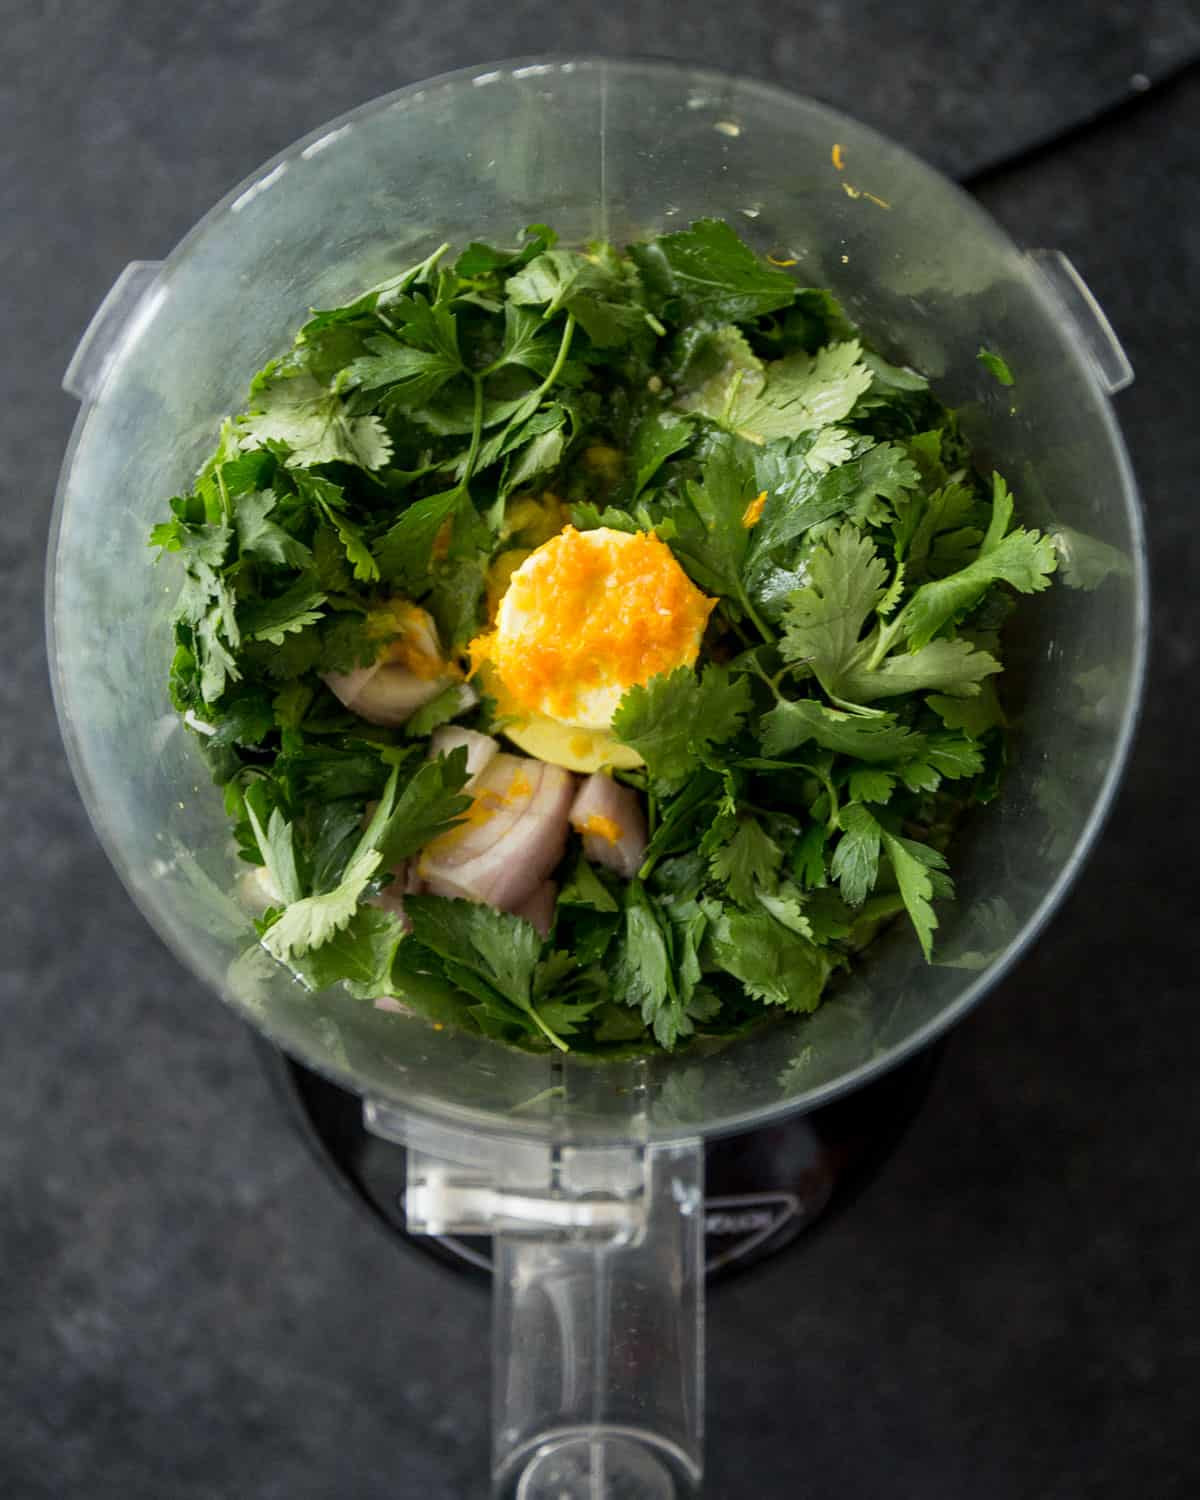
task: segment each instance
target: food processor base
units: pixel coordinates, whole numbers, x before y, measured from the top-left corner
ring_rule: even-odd
[[[875,1175],[895,1149],[926,1096],[942,1051],[941,1044],[927,1049],[879,1079],[823,1107],[768,1128],[715,1139],[706,1145],[706,1267],[709,1280],[743,1270],[777,1251],[845,1207]],[[256,1035],[261,1061],[286,1111],[324,1169],[368,1213],[407,1244],[454,1267],[491,1277],[491,1242],[489,1236],[418,1236],[407,1231],[404,1207],[405,1148],[370,1135],[363,1126],[361,1099],[309,1070]]]

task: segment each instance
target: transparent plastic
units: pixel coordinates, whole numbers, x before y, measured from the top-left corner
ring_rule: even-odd
[[[1146,624],[1144,561],[1135,486],[1105,392],[1123,382],[1120,350],[1076,272],[1071,297],[950,182],[877,134],[815,103],[766,86],[677,65],[583,60],[511,64],[449,76],[372,102],[287,150],[218,205],[161,267],[92,332],[75,390],[85,401],[61,478],[48,583],[54,689],[74,771],[98,832],[134,898],[175,953],[243,1015],[301,1061],[368,1098],[376,1125],[451,1164],[485,1163],[501,1200],[510,1190],[508,1164],[525,1162],[537,1183],[516,1220],[534,1237],[496,1256],[513,1354],[556,1337],[562,1390],[572,1369],[591,1392],[606,1381],[638,1393],[637,1421],[612,1415],[622,1403],[589,1397],[589,1415],[509,1373],[505,1389],[543,1392],[497,1448],[497,1469],[519,1494],[657,1494],[662,1464],[623,1429],[666,1433],[694,1336],[663,1343],[664,1356],[596,1361],[608,1344],[579,1330],[619,1325],[625,1248],[650,1245],[652,1297],[671,1284],[695,1334],[702,1311],[681,1194],[651,1168],[654,1146],[678,1141],[698,1187],[696,1137],[760,1126],[861,1084],[934,1038],[972,1006],[1042,928],[1096,835],[1127,749],[1141,684]],[[920,367],[961,415],[982,463],[1007,474],[1025,519],[1056,534],[1063,560],[1059,586],[1022,605],[1008,648],[1015,702],[1014,760],[1003,798],[966,826],[952,857],[961,898],[944,915],[938,961],[929,967],[902,926],[889,933],[813,1018],[784,1021],[723,1049],[612,1067],[526,1055],[364,1006],[335,991],[314,999],[254,947],[220,799],[165,697],[170,612],[178,580],[145,547],[146,530],[212,446],[219,417],[242,403],[249,375],[285,344],[310,307],[340,302],[447,240],[509,239],[530,220],[551,220],[567,241],[637,238],[708,214],[728,218],[757,249],[796,263],[803,282],[831,287],[883,352]],[[640,1187],[596,1189],[592,1201],[613,1203],[614,1240],[597,1251],[592,1226],[539,1224],[539,1204],[574,1196],[560,1175],[564,1148],[642,1164]],[[679,1442],[690,1484],[698,1466],[698,1407]],[[976,357],[981,345],[1002,355],[1017,378],[1005,388]],[[547,1456],[531,1437],[570,1418]],[[432,1211],[459,1212],[461,1198],[426,1198]],[[429,1179],[458,1191],[455,1173]]]

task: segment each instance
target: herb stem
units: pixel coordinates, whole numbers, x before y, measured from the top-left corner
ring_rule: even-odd
[[[750,601],[744,586],[739,578],[737,586],[739,601],[751,621],[757,629],[765,642],[769,644],[775,644],[777,639],[773,631],[762,620]]]
[[[866,671],[876,671],[890,649],[902,625],[904,611],[902,610],[890,624],[880,626],[877,641],[868,661]]]
[[[224,465],[219,463],[214,471],[225,517],[227,523],[232,524],[233,520],[233,506],[223,474]]]
[[[751,663],[754,669],[773,694],[778,703],[786,701],[778,686],[778,679],[787,674],[787,667],[775,679],[769,676],[756,658],[751,657]]]
[[[556,1048],[563,1052],[567,1052],[569,1048],[567,1043],[562,1040],[544,1021],[539,1015],[535,1007],[530,1005],[528,1012],[537,1027]]]
[[[558,379],[568,356],[576,325],[575,315],[568,312],[559,348],[554,362],[544,381],[535,393],[534,407],[552,388]]]
[[[483,381],[480,375],[471,376],[474,388],[474,403],[471,441],[461,477],[457,488],[465,494],[473,472],[480,448],[483,422]]]

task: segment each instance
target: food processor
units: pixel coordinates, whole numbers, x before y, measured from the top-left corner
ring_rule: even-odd
[[[486,1244],[494,1287],[494,1494],[522,1500],[693,1495],[702,1478],[705,1149],[733,1137],[796,1142],[790,1129],[855,1091],[884,1086],[968,1011],[1040,933],[1093,842],[1126,755],[1140,690],[1146,629],[1145,568],[1135,485],[1108,399],[1132,377],[1119,345],[1083,282],[1063,255],[1019,249],[966,194],[897,145],[831,109],[772,87],[678,64],[557,58],[469,69],[374,100],[290,147],[223,199],[164,262],[129,265],[88,328],[64,382],[83,404],[61,476],[49,565],[49,631],[56,701],[75,775],[99,835],[134,899],[177,956],[319,1084],[353,1097],[367,1138],[401,1146],[406,1231],[465,1246]],[[238,866],[221,797],[165,692],[178,578],[146,545],[149,527],[211,449],[221,417],[243,405],[249,376],[286,345],[311,308],[337,305],[446,242],[513,241],[528,222],[550,221],[567,243],[642,239],[704,217],[726,218],[753,247],[835,294],[885,356],[918,367],[959,417],[983,470],[995,464],[1011,482],[1022,520],[1053,535],[1061,563],[1054,588],[1021,601],[1005,643],[1012,760],[1000,798],[967,818],[950,853],[959,899],[943,911],[932,965],[901,923],[881,935],[812,1017],[785,1018],[721,1047],[619,1062],[527,1053],[369,1005],[336,988],[314,996],[257,946],[250,914],[235,897]],[[977,355],[998,353],[1014,378],[1008,386]],[[907,1108],[903,1089],[884,1110],[897,1121]]]

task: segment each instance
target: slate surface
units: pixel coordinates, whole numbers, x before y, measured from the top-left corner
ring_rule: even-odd
[[[698,59],[806,89],[865,117],[954,171],[985,163],[1116,98],[1136,72],[1156,78],[1200,46],[1200,15],[1192,3],[1043,5],[999,0],[977,16],[928,3],[773,6],[764,1],[678,14],[662,0],[637,7],[364,4],[42,4],[4,2],[0,22],[9,60],[0,89],[0,789],[5,833],[0,964],[0,1494],[22,1500],[463,1496],[480,1494],[487,1455],[487,1296],[391,1246],[323,1181],[276,1111],[241,1026],[175,965],[130,906],[93,839],[60,754],[45,678],[40,577],[53,481],[75,412],[57,385],[79,331],[125,261],[161,256],[226,187],[297,135],[374,93],[452,66],[541,49],[655,53]],[[1194,1496],[1200,1483],[1192,1410],[1200,1361],[1195,1155],[1197,818],[1184,774],[1197,739],[1194,355],[1200,301],[1199,80],[1192,74],[1086,138],[986,183],[984,202],[1023,242],[1062,246],[1079,263],[1122,335],[1140,379],[1118,404],[1145,498],[1157,601],[1150,695],[1131,770],[1104,839],[1072,897],[1034,954],[957,1032],[927,1109],[881,1183],[822,1238],[713,1296],[709,1325],[710,1495],[956,1497],[991,1500]]]

